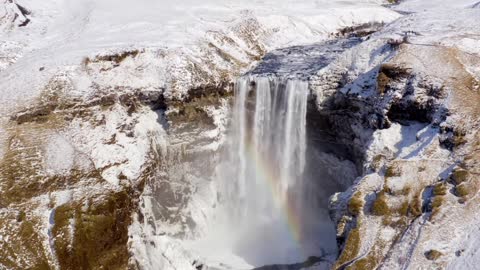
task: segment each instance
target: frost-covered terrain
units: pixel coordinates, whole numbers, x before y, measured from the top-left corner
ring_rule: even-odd
[[[254,269],[332,269],[475,269],[479,262],[480,223],[478,205],[480,146],[480,3],[474,0],[436,1],[406,0],[393,5],[381,0],[340,1],[307,0],[253,1],[231,0],[132,1],[0,0],[0,269]],[[248,159],[241,141],[255,136],[256,151],[267,151],[257,142],[261,136],[246,135],[239,141],[230,131],[239,124],[232,112],[235,82],[244,74],[295,79],[299,85],[308,85],[308,104],[296,104],[307,111],[305,117],[296,116],[294,123],[306,138],[304,181],[309,182],[304,196],[317,203],[318,216],[303,217],[329,227],[317,233],[337,245],[329,244],[289,260],[278,254],[285,242],[283,229],[275,236],[276,225],[255,240],[260,231],[249,230],[244,242],[256,246],[237,252],[223,240],[244,238],[234,234],[245,230],[213,226],[226,199],[220,184],[221,164],[227,162],[228,143],[239,142],[240,159]],[[296,151],[278,151],[285,162],[301,159]],[[298,211],[288,212],[289,225],[300,223]],[[300,174],[296,168],[279,171]],[[279,114],[293,115],[286,107]],[[253,103],[245,102],[244,114]],[[236,168],[241,162],[226,163]],[[294,153],[295,157],[285,157],[285,153]],[[259,196],[268,196],[264,189]]]
[[[9,85],[8,97],[2,95],[2,99],[9,103],[38,95],[42,88],[51,76],[71,65],[71,72],[80,72],[73,67],[79,65],[85,57],[93,57],[100,54],[109,54],[130,49],[148,51],[144,58],[150,65],[137,63],[139,74],[121,74],[133,76],[132,80],[141,80],[143,84],[125,79],[116,83],[123,86],[131,84],[137,87],[165,87],[169,95],[180,96],[190,89],[209,82],[218,83],[222,72],[233,73],[223,76],[231,76],[241,68],[247,69],[255,56],[260,57],[264,52],[275,48],[323,40],[331,33],[342,27],[370,22],[388,22],[398,15],[379,6],[379,1],[362,1],[354,4],[350,3],[325,1],[283,1],[279,3],[275,1],[184,1],[173,3],[161,1],[144,1],[133,4],[127,1],[81,1],[77,2],[54,0],[40,2],[27,0],[18,3],[7,1],[3,4],[2,45],[6,60],[1,66],[12,65],[2,73],[2,85]],[[20,4],[31,11],[31,22],[22,28],[14,19],[18,13],[16,4]],[[79,94],[89,93],[88,84],[82,82],[82,74],[76,74]],[[28,82],[20,79],[23,74],[30,74]],[[193,65],[198,65],[200,70],[191,70]],[[160,62],[155,65],[150,60]],[[43,67],[43,72],[38,71]]]

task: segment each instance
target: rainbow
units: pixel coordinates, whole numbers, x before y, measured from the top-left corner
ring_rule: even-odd
[[[257,150],[254,144],[247,138],[245,146],[247,157],[253,161],[255,171],[257,175],[266,181],[275,204],[280,207],[283,213],[282,217],[287,225],[293,239],[297,244],[299,249],[301,249],[302,235],[301,217],[298,214],[293,204],[279,189],[279,178],[280,180],[279,170],[273,167],[273,164],[264,158],[262,156]]]

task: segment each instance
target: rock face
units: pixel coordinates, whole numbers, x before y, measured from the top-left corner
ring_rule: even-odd
[[[400,11],[418,13],[401,17],[397,13],[366,0],[357,3],[305,1],[280,7],[272,1],[247,5],[239,1],[224,9],[210,9],[219,5],[212,0],[202,4],[179,3],[178,10],[169,9],[161,3],[151,3],[151,9],[168,10],[160,15],[122,1],[77,3],[61,1],[8,1],[1,2],[0,25],[0,70],[1,105],[0,130],[0,269],[207,269],[242,269],[242,262],[230,257],[209,261],[190,242],[204,234],[217,203],[217,188],[212,180],[226,137],[235,78],[251,69],[253,73],[296,74],[308,81],[312,93],[307,114],[307,134],[312,166],[309,171],[313,180],[321,167],[329,182],[318,178],[316,185],[325,185],[322,203],[329,204],[330,215],[336,227],[339,258],[315,258],[289,267],[334,268],[338,269],[475,268],[477,259],[479,166],[480,63],[477,21],[480,15],[476,4],[455,2],[445,4],[456,11],[417,6],[417,1],[407,1],[394,8]],[[145,25],[128,16],[130,12],[144,14]],[[192,20],[175,20],[195,14]]]
[[[312,22],[290,16],[285,9],[278,8],[274,13],[268,3],[256,13],[237,6],[213,12],[191,3],[180,3],[168,12],[150,14],[146,8],[137,8],[127,1],[76,3],[69,1],[25,1],[2,1],[0,28],[4,40],[0,41],[1,98],[0,143],[0,269],[96,269],[103,268],[126,269],[192,269],[201,264],[197,255],[188,252],[181,240],[196,237],[205,229],[205,220],[209,210],[215,208],[216,196],[209,177],[213,172],[224,139],[234,78],[246,71],[269,50],[294,42],[325,39],[344,24],[338,19],[325,29],[313,22],[320,18],[335,18],[328,12],[305,14]],[[353,23],[393,20],[398,15],[375,4],[365,8],[373,12],[371,18],[351,9],[333,13],[358,19]],[[128,16],[133,9],[149,25],[140,25]],[[152,9],[165,10],[166,6],[152,1]],[[198,16],[189,21],[177,21],[177,17],[191,18],[192,12]],[[291,8],[302,11],[303,7],[292,4]]]
[[[25,7],[13,0],[5,0],[4,3],[4,7],[2,11],[3,13],[1,17],[0,25],[1,25],[3,31],[7,31],[12,30],[17,27],[23,27],[27,26],[30,22],[29,16],[31,15],[31,11]]]
[[[379,45],[370,61],[376,63],[371,70],[365,69],[360,72],[360,76],[346,74],[347,83],[332,95],[325,97],[325,89],[320,88],[320,106],[328,111],[329,124],[341,142],[354,141],[352,146],[363,164],[363,173],[346,192],[335,194],[331,199],[331,215],[337,224],[338,243],[342,251],[334,267],[338,269],[395,269],[432,267],[437,268],[454,268],[461,263],[471,264],[475,260],[474,249],[468,253],[460,246],[476,233],[470,229],[476,225],[475,195],[478,191],[478,176],[475,168],[478,161],[478,154],[475,149],[478,144],[478,103],[480,96],[478,90],[478,73],[472,71],[472,63],[478,63],[479,57],[460,45],[463,37],[450,37],[449,44],[435,43],[444,33],[418,23],[420,17],[433,19],[445,13],[437,10],[409,16],[399,20],[372,36],[370,40],[353,49],[358,54],[381,38],[385,38],[392,29],[409,29],[412,33],[405,43]],[[465,22],[449,21],[461,36],[462,30],[470,27],[469,15],[479,16],[468,10],[458,10],[464,13]],[[332,77],[328,70],[320,73],[319,81]]]

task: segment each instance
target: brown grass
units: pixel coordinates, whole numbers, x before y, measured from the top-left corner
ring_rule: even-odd
[[[348,204],[348,210],[350,214],[356,216],[360,214],[363,210],[364,203],[363,196],[361,192],[356,192],[351,198]]]
[[[138,50],[132,50],[128,51],[125,51],[120,53],[108,55],[104,55],[96,56],[94,60],[91,60],[91,62],[95,62],[108,61],[118,64],[122,62],[127,58],[130,57],[134,58],[141,52]]]
[[[421,194],[419,193],[413,197],[410,207],[410,213],[415,217],[421,216],[422,214],[422,203]]]
[[[444,183],[440,183],[436,185],[435,185],[433,190],[433,194],[436,196],[443,196],[447,194],[447,185]]]
[[[456,195],[460,197],[465,197],[469,195],[470,191],[469,189],[470,189],[469,185],[465,184],[467,183],[463,183],[457,186],[456,185],[455,191]]]
[[[425,253],[425,257],[429,260],[435,260],[439,258],[443,255],[442,253],[436,250],[431,250]]]
[[[360,236],[360,232],[358,228],[353,228],[349,233],[341,254],[333,268],[334,269],[341,269],[344,264],[349,262],[354,259],[357,256],[360,249],[360,244],[361,240]]]
[[[468,181],[469,177],[469,172],[465,170],[461,169],[456,169],[452,174],[452,178],[455,184],[458,185],[462,184],[464,182]]]
[[[388,167],[385,172],[385,178],[396,177],[401,176],[401,172],[399,168],[397,166],[393,165],[392,165]]]
[[[376,215],[377,216],[384,216],[389,215],[392,213],[391,212],[388,205],[386,201],[386,196],[384,191],[381,191],[381,192],[377,194],[377,197],[372,206],[372,214]]]
[[[399,214],[403,216],[407,216],[409,212],[410,206],[410,205],[408,201],[404,201],[401,205],[399,209],[398,210]]]
[[[431,205],[432,213],[430,218],[432,219],[433,218],[437,215],[440,210],[442,205],[443,205],[444,201],[444,197],[442,196],[437,196],[435,197],[434,197],[431,203]]]
[[[126,268],[128,261],[128,251],[127,247],[128,235],[128,227],[131,219],[132,199],[130,195],[125,191],[107,194],[100,197],[95,198],[95,204],[89,204],[88,209],[82,209],[83,203],[72,203],[58,207],[55,214],[55,225],[52,230],[55,240],[54,244],[59,263],[62,269],[119,269]],[[69,224],[72,220],[75,225],[74,235],[70,235],[69,230]]]

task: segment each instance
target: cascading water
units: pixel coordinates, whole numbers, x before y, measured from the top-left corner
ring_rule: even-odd
[[[205,219],[200,239],[194,240],[191,248],[202,257],[206,264],[221,269],[249,269],[266,265],[280,264],[284,265],[304,262],[312,256],[334,259],[337,251],[334,226],[329,219],[325,198],[332,190],[322,190],[323,176],[311,175],[312,167],[315,172],[319,164],[313,164],[310,157],[312,149],[306,149],[310,143],[307,137],[307,107],[310,94],[308,82],[294,77],[257,76],[249,75],[239,79],[235,86],[235,96],[230,128],[223,158],[217,166],[215,181],[212,182],[211,189],[217,192],[217,204],[212,208],[208,208],[199,219]]]
[[[184,220],[193,230],[191,239],[183,242],[195,265],[202,265],[212,269],[242,270],[255,268],[264,269],[298,269],[315,263],[315,269],[330,269],[338,254],[335,226],[329,216],[329,196],[343,190],[357,177],[357,168],[351,160],[352,154],[349,147],[335,141],[335,132],[329,130],[329,117],[320,111],[321,107],[312,103],[308,81],[312,78],[317,83],[319,70],[329,65],[343,51],[361,42],[360,38],[347,38],[324,43],[286,48],[269,53],[249,75],[239,79],[235,86],[235,97],[230,117],[231,125],[215,168],[215,175],[208,184],[198,183],[189,202],[190,220]],[[322,96],[316,96],[318,101],[323,105]],[[331,83],[328,79],[325,83],[328,89]]]
[[[310,186],[304,180],[303,174],[306,164],[306,119],[309,91],[308,82],[293,78],[279,78],[272,76],[245,76],[237,81],[235,89],[235,99],[231,131],[226,149],[226,158],[219,166],[217,183],[219,187],[220,206],[210,234],[215,236],[210,245],[222,246],[243,259],[252,266],[298,263],[313,255],[322,255],[321,233],[317,233],[323,225],[319,223],[316,202],[308,196]]]
[[[236,87],[234,113],[229,153],[229,162],[231,166],[230,177],[225,179],[224,188],[228,197],[226,201],[232,211],[230,218],[235,224],[276,218],[282,211],[286,211],[300,202],[294,195],[295,189],[301,188],[302,175],[305,165],[306,131],[306,112],[308,92],[308,83],[297,80],[280,80],[270,77],[248,77],[239,79]]]

